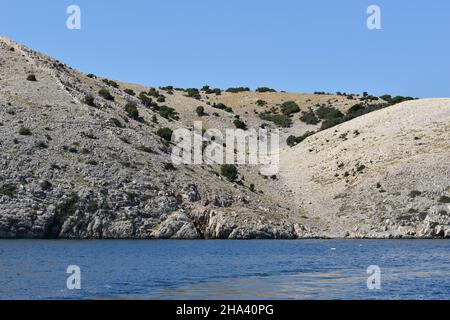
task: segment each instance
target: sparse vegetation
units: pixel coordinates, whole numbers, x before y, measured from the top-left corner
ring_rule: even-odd
[[[172,137],[173,132],[170,128],[164,127],[166,128],[161,128],[157,131],[157,135],[167,141],[170,142]]]
[[[446,196],[441,196],[438,201],[439,203],[443,203],[447,204],[450,203],[450,197]]]
[[[107,78],[103,79],[102,78],[102,82],[106,84],[115,88],[119,88],[119,87],[118,83],[112,80],[106,79]]]
[[[238,173],[238,171],[235,165],[231,164],[226,164],[221,166],[221,173],[226,179],[232,182],[233,182],[237,179]]]
[[[175,111],[175,109],[167,106],[161,106],[159,109],[159,115],[164,118],[169,119],[173,119],[178,120],[178,115]]]
[[[36,82],[37,80],[36,76],[33,74],[31,74],[27,76],[27,80],[32,82]]]
[[[83,99],[83,103],[92,107],[93,107],[97,106],[95,104],[95,99],[92,95],[88,95]]]
[[[282,104],[281,109],[283,114],[288,116],[294,113],[296,113],[300,112],[300,109],[298,105],[293,101],[287,101]]]
[[[259,117],[263,120],[269,121],[274,123],[278,126],[285,128],[287,128],[291,126],[292,125],[292,121],[290,117],[282,114],[273,114],[268,112],[264,112],[259,114]]]
[[[0,194],[7,196],[12,198],[13,197],[15,196],[17,188],[13,185],[8,183],[6,184],[4,184],[0,189]]]
[[[231,87],[226,90],[226,92],[233,93],[246,92],[250,91],[250,88],[246,87]]]
[[[124,89],[124,92],[128,94],[129,95],[134,96],[137,94],[133,91],[135,90],[129,89]]]
[[[140,99],[142,104],[146,107],[149,108],[153,107],[157,107],[157,104],[153,102],[152,98],[147,95],[147,93],[143,92],[142,91],[139,95],[139,99]]]
[[[233,112],[232,108],[229,107],[222,103],[213,103],[212,107],[218,109],[223,110],[230,113],[234,113]]]
[[[301,117],[300,115],[300,120],[309,125],[315,125],[319,123],[320,121],[319,119],[312,110],[308,110],[310,111],[303,111]]]
[[[288,146],[292,147],[300,143],[310,136],[316,133],[308,130],[306,133],[301,136],[297,137],[292,135],[288,137],[286,142]]]
[[[129,117],[135,120],[139,120],[139,112],[135,103],[133,102],[128,102],[125,107],[125,111]]]
[[[196,112],[199,117],[201,117],[205,115],[204,108],[203,106],[199,106],[196,108]]]
[[[237,118],[233,121],[233,125],[234,124],[236,128],[244,130],[247,130],[247,126],[245,122],[244,122],[238,118]]]
[[[273,89],[266,87],[260,87],[256,89],[256,92],[260,93],[271,92],[278,92],[274,89]]]
[[[115,100],[114,96],[112,96],[110,92],[109,91],[109,90],[103,88],[99,90],[99,95],[104,98],[104,99],[109,101],[113,101]]]
[[[267,102],[261,99],[258,99],[256,102],[257,105],[259,106],[263,106],[267,105]]]
[[[184,91],[188,94],[185,96],[189,97],[199,100],[201,99],[201,96],[199,90],[195,88],[189,88]]]
[[[31,135],[31,131],[30,129],[25,127],[21,127],[19,130],[19,134],[23,136],[29,136]]]

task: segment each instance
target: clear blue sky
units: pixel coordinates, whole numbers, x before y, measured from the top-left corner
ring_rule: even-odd
[[[280,90],[304,92],[323,91],[334,92],[338,91],[359,93],[366,91],[378,95],[386,93],[419,97],[450,97],[450,0],[311,0],[307,1],[297,0],[126,0],[43,0],[39,1],[19,0],[0,0],[0,33],[33,48],[55,57],[81,71],[120,80],[156,86],[171,85],[178,87],[199,87],[205,84],[215,87],[246,86],[252,87],[267,86]],[[66,29],[66,7],[71,4],[80,5],[82,12],[82,29],[77,32]],[[372,4],[380,5],[382,12],[382,30],[369,31],[366,26],[366,8]]]

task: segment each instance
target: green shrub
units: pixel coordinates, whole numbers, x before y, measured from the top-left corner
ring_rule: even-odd
[[[97,78],[94,74],[90,73],[86,75],[88,76],[86,77],[94,79]]]
[[[92,95],[88,95],[84,98],[83,102],[87,105],[94,107],[96,106],[95,103],[95,99]]]
[[[340,124],[342,123],[344,119],[342,118],[334,118],[330,119],[326,119],[323,121],[321,126],[321,130],[325,130]]]
[[[312,110],[308,110],[310,111],[302,112],[301,118],[299,119],[309,125],[315,125],[319,123],[320,121],[313,111]]]
[[[392,98],[391,97],[390,101],[388,101],[390,105],[392,105],[407,101],[414,100],[414,98],[410,97],[397,96]]]
[[[136,103],[132,102],[128,102],[125,107],[125,112],[127,113],[128,117],[133,118],[131,119],[138,120],[139,118],[139,113],[137,108]]]
[[[159,110],[159,115],[164,118],[169,119],[173,119],[178,120],[178,116],[174,109],[170,107],[166,106],[161,106]]]
[[[279,114],[273,114],[266,112],[262,113],[260,113],[259,116],[262,120],[264,120],[272,122],[281,127],[286,128],[290,127],[292,125],[292,121],[290,117],[285,115]]]
[[[133,91],[135,90],[129,89],[124,89],[124,92],[132,96],[134,96],[137,94]]]
[[[212,89],[212,88],[209,87],[211,86],[206,85],[202,87],[201,91],[205,92],[207,94],[212,94],[221,95],[221,89],[217,88]]]
[[[102,82],[106,84],[115,88],[119,88],[119,87],[118,83],[112,80],[106,79],[102,79]]]
[[[229,107],[222,103],[213,103],[212,107],[218,109],[223,110],[230,113],[234,113],[233,112],[232,108]]]
[[[446,204],[450,203],[450,197],[446,196],[441,196],[438,201],[440,203],[446,203]]]
[[[230,164],[226,164],[221,166],[221,172],[222,176],[226,177],[228,180],[232,182],[236,180],[238,175],[238,171],[235,165]]]
[[[158,105],[151,100],[153,99],[149,97],[145,92],[141,92],[139,95],[139,99],[140,99],[142,104],[147,108],[156,106]]]
[[[169,128],[165,127],[166,128],[161,128],[157,131],[157,135],[165,140],[170,142],[172,138],[173,131]]]
[[[198,89],[194,88],[189,88],[185,90],[187,94],[187,97],[189,97],[199,100],[201,99],[201,97]]]
[[[256,92],[260,93],[269,92],[277,92],[276,90],[266,87],[260,87],[256,89]]]
[[[300,143],[310,136],[316,133],[315,132],[309,131],[308,131],[306,133],[301,136],[297,137],[296,137],[292,135],[287,138],[287,142],[286,140],[288,146],[292,147]]]
[[[19,130],[19,134],[23,136],[29,136],[31,135],[31,131],[30,129],[25,127],[21,127]]]
[[[114,101],[115,99],[107,89],[102,88],[102,89],[99,90],[99,95],[105,99],[109,101]]]
[[[252,184],[250,184],[249,188],[251,192],[255,192],[255,186],[252,182]]]
[[[267,102],[263,100],[260,99],[256,101],[256,104],[259,106],[263,106],[267,105]]]
[[[150,88],[147,94],[152,97],[157,98],[159,98],[161,96],[159,91],[154,88]]]
[[[203,106],[198,106],[196,109],[196,111],[197,115],[201,117],[205,115],[204,108]]]
[[[317,116],[321,119],[334,119],[341,118],[344,116],[341,111],[331,106],[320,106],[315,112]]]
[[[15,194],[17,189],[16,186],[15,186],[11,184],[4,184],[0,189],[0,194],[10,197],[14,197]]]
[[[237,118],[233,121],[233,125],[234,124],[236,128],[244,130],[247,130],[247,125],[241,120]]]
[[[300,112],[300,109],[298,105],[293,101],[286,101],[288,102],[284,102],[281,107],[282,113],[285,115],[291,115],[291,114]]]
[[[35,75],[33,74],[31,74],[27,76],[27,80],[29,81],[36,82],[37,80]]]
[[[250,88],[246,87],[231,87],[226,90],[226,92],[233,93],[246,92],[250,91]]]

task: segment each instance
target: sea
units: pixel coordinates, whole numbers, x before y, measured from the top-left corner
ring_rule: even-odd
[[[169,299],[199,299],[268,300],[272,299],[329,300],[420,299],[450,299],[450,241],[440,240],[228,240],[210,240],[187,241],[165,240],[0,240],[0,300],[71,299]]]

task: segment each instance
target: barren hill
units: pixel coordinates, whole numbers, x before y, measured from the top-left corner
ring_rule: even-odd
[[[169,87],[152,88],[83,74],[56,60],[2,37],[0,41],[0,213],[0,237],[69,238],[270,238],[337,237],[450,236],[448,199],[449,195],[449,128],[450,102],[446,100],[414,100],[390,107],[400,99],[342,94],[304,94],[250,90],[180,89]],[[202,121],[204,129],[215,128],[221,130],[237,127],[280,129],[282,146],[280,175],[270,177],[261,176],[258,166],[238,166],[237,177],[225,178],[219,165],[173,165],[171,161],[171,130],[192,127],[193,121]]]
[[[325,233],[335,237],[352,236],[350,237],[403,234],[414,236],[450,235],[450,226],[450,99],[427,99],[405,102],[361,117],[314,135],[292,149],[286,150],[282,157],[281,178],[293,192],[293,199],[306,217],[305,221],[311,221]]]

